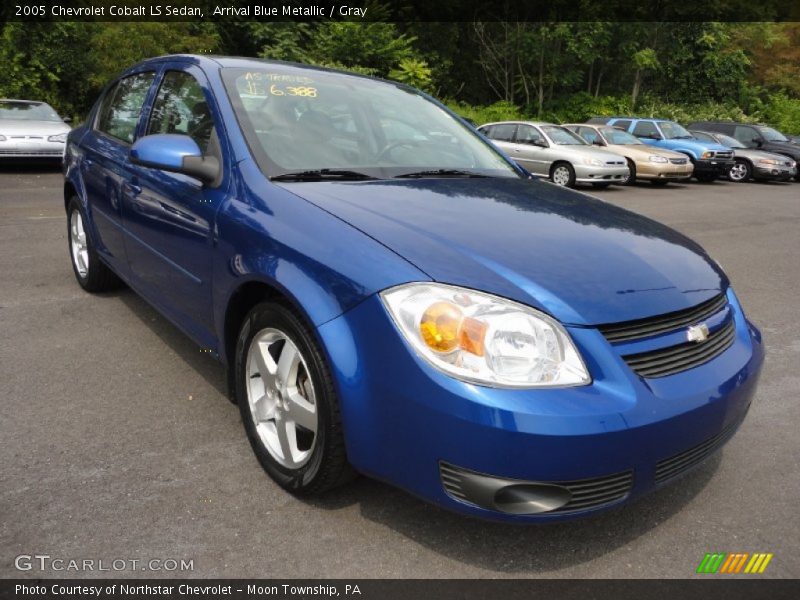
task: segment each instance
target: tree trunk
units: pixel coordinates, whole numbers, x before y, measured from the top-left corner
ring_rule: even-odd
[[[595,61],[593,59],[590,65],[590,66],[588,74],[587,84],[587,88],[586,90],[588,94],[591,94],[592,88],[593,79],[594,65]]]
[[[544,84],[543,80],[544,64],[544,56],[545,52],[544,43],[542,43],[539,61],[538,86],[538,109],[537,116],[540,117],[543,109],[544,93]]]
[[[635,110],[636,103],[639,92],[641,81],[641,76],[642,70],[637,68],[635,75],[632,93],[631,98],[631,109]]]

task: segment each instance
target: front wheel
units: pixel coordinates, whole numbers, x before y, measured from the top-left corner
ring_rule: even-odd
[[[74,274],[80,286],[88,292],[94,293],[108,291],[120,286],[121,282],[113,272],[101,261],[87,232],[85,215],[78,197],[72,197],[68,205],[67,212],[67,234],[69,251]]]
[[[636,165],[631,159],[627,159],[626,158],[629,170],[629,174],[620,181],[620,184],[629,186],[635,184],[636,180]]]
[[[550,177],[554,184],[564,187],[574,187],[576,177],[574,169],[569,163],[564,162],[560,162],[553,165],[550,172]]]
[[[748,161],[742,160],[736,160],[734,165],[733,165],[728,173],[728,178],[731,182],[738,183],[748,181],[751,177],[752,173],[752,169]]]
[[[354,474],[347,460],[338,402],[330,373],[322,352],[309,329],[293,311],[279,303],[262,303],[253,308],[243,323],[237,343],[235,363],[236,379],[235,393],[247,435],[254,452],[265,471],[283,488],[297,495],[312,495],[321,493],[348,481]]]

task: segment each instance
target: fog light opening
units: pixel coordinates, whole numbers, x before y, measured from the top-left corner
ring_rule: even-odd
[[[511,514],[534,514],[548,512],[564,506],[571,500],[572,495],[569,490],[561,486],[544,484],[516,484],[503,487],[496,492],[494,498],[495,507],[499,510]]]

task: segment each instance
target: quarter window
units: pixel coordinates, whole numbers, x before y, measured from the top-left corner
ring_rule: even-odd
[[[187,135],[194,140],[202,151],[206,154],[214,125],[212,117],[202,89],[196,79],[190,74],[180,71],[167,71],[158,91],[146,134],[178,134]]]
[[[98,130],[126,143],[133,143],[137,125],[147,93],[154,79],[154,73],[148,72],[135,74],[120,80],[108,93],[101,108],[97,124]]]

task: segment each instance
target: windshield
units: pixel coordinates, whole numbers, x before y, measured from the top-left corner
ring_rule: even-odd
[[[443,173],[505,177],[521,177],[512,165],[465,124],[420,94],[406,87],[345,74],[294,68],[281,65],[265,65],[263,69],[224,68],[223,78],[237,118],[257,162],[264,173],[271,177],[311,172],[354,178],[368,176],[382,179],[412,174],[434,177]]]
[[[685,128],[678,124],[673,122],[658,122],[665,139],[690,139],[694,137]]]
[[[725,146],[732,148],[748,148],[738,140],[730,136],[723,134],[717,134],[716,138],[719,143]]]
[[[599,130],[605,138],[608,144],[617,145],[645,145],[638,138],[626,132],[614,127],[604,127]]]
[[[757,129],[761,134],[767,141],[788,142],[789,140],[782,134],[776,130],[770,127],[758,127]]]
[[[52,121],[61,121],[60,117],[53,108],[44,103],[29,102],[9,101],[0,101],[0,119],[19,120]]]
[[[561,145],[587,145],[589,144],[578,135],[563,127],[551,125],[541,127],[554,144]]]

